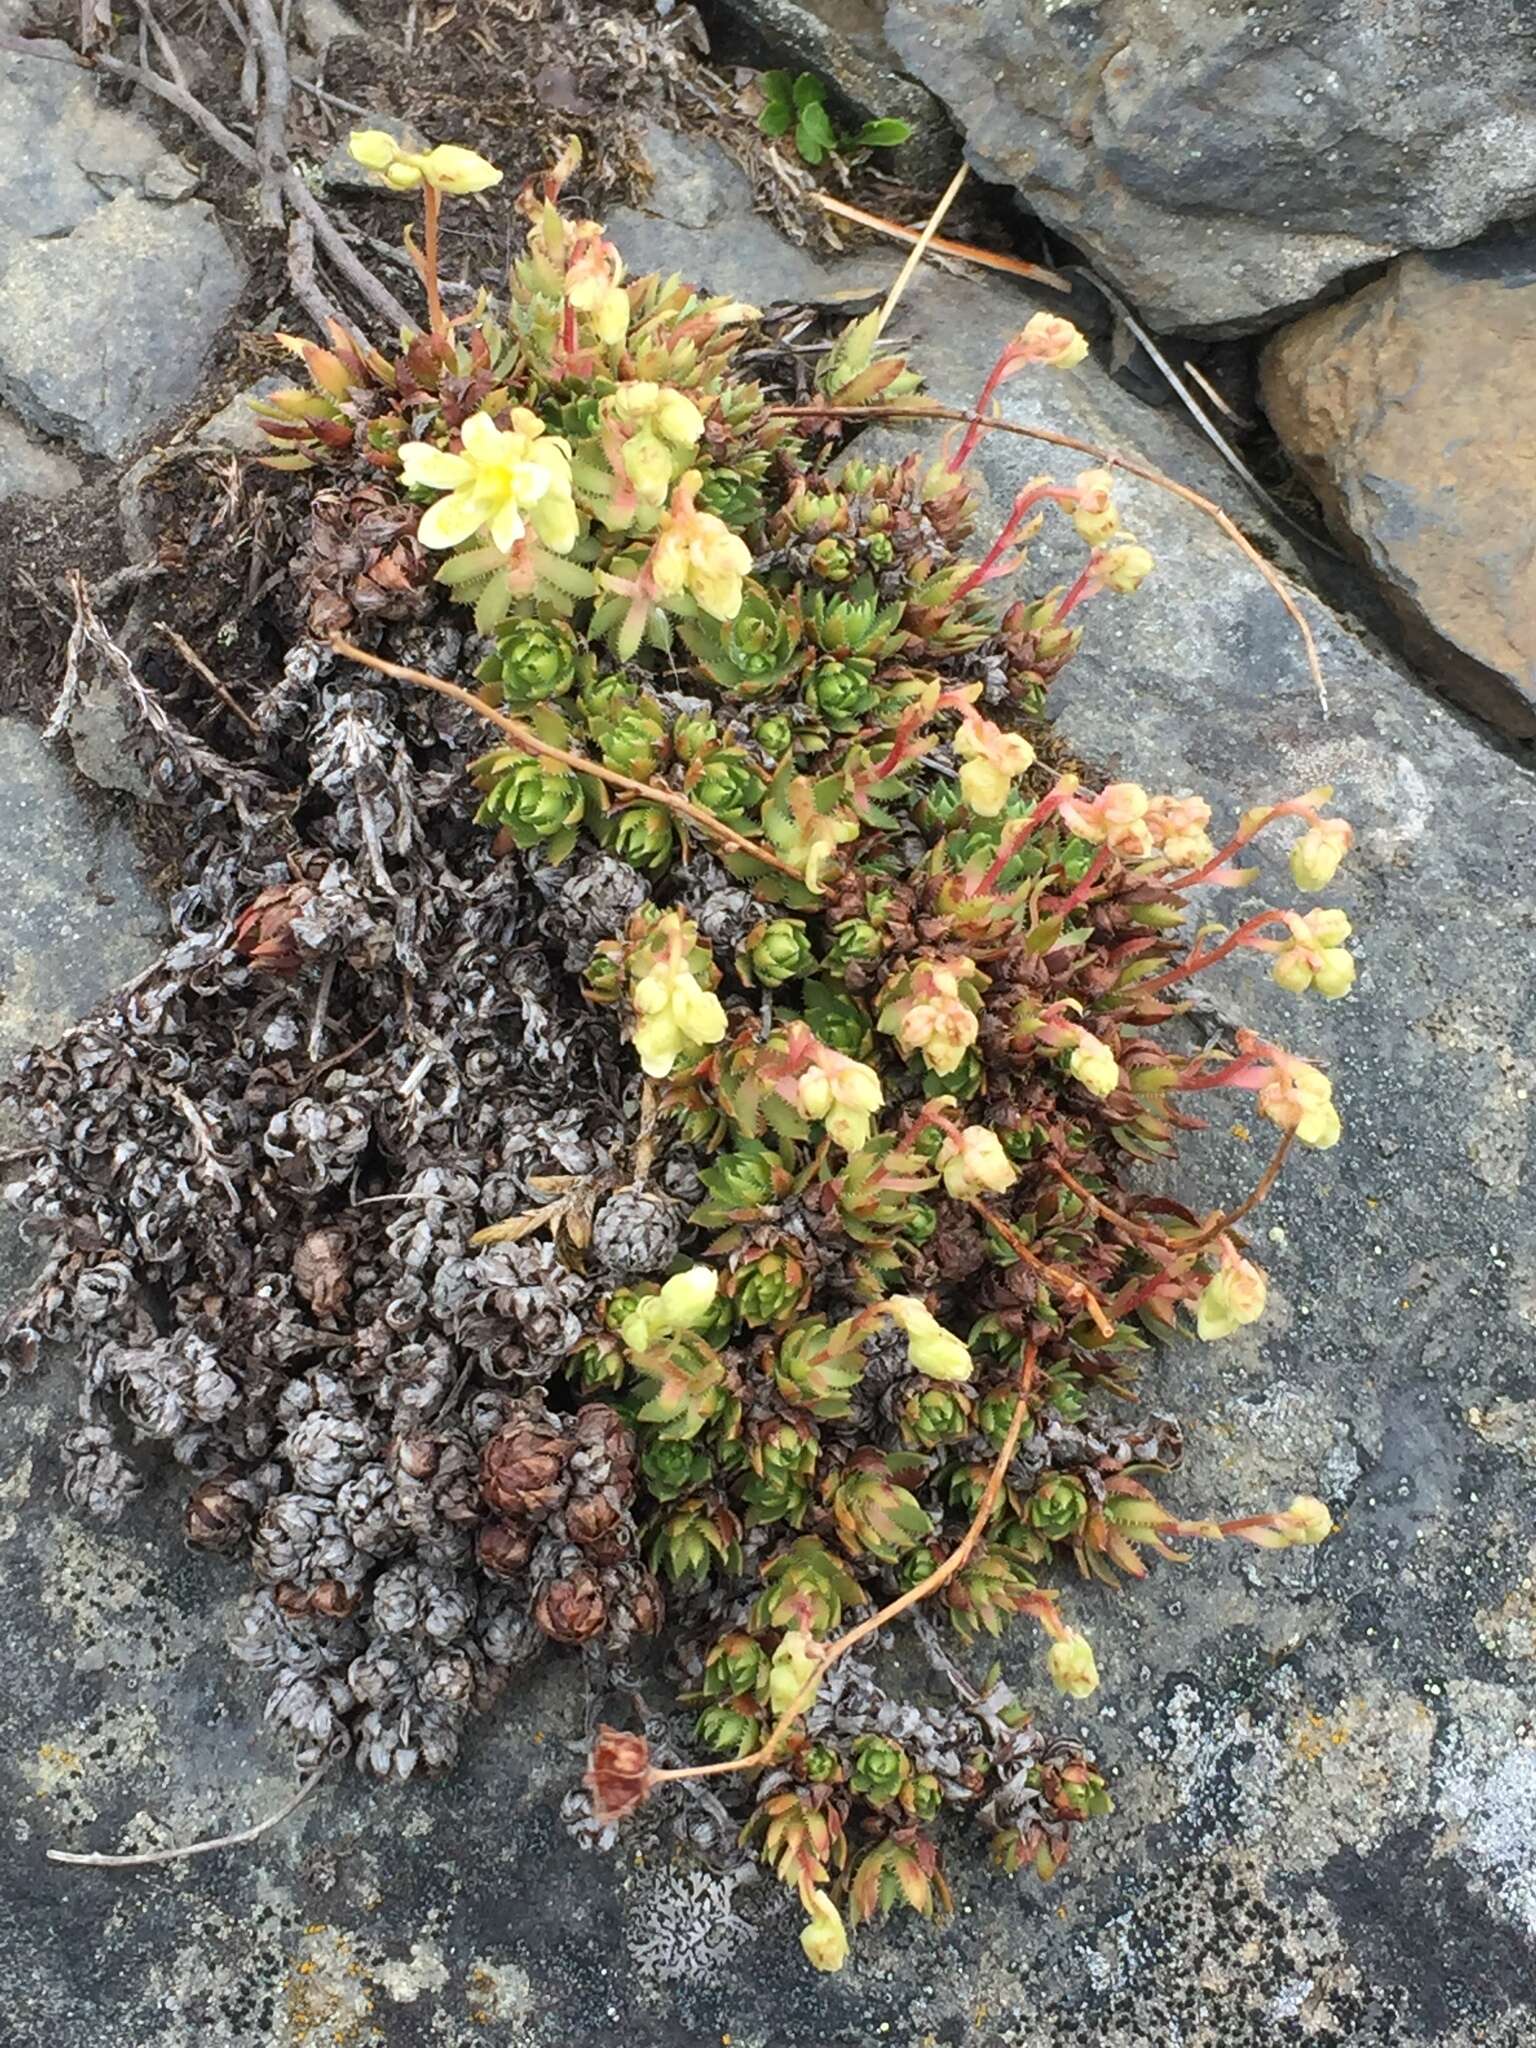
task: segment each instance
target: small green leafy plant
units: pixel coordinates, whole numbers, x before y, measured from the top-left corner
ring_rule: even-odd
[[[827,84],[814,73],[804,72],[794,76],[782,69],[762,73],[760,83],[764,103],[757,120],[760,132],[773,139],[790,136],[803,162],[817,168],[832,154],[857,149],[897,147],[912,135],[911,124],[895,116],[869,120],[851,132],[839,134],[826,107]]]

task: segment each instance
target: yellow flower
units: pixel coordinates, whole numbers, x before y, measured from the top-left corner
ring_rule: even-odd
[[[1117,1060],[1109,1047],[1082,1026],[1068,1026],[1073,1046],[1068,1059],[1068,1070],[1090,1093],[1103,1100],[1120,1085],[1120,1072]]]
[[[800,1936],[801,1946],[808,1960],[817,1971],[835,1972],[841,1969],[848,1955],[848,1940],[845,1926],[827,1894],[818,1888],[801,1897],[810,1917]]]
[[[1072,1699],[1084,1699],[1098,1689],[1099,1677],[1092,1648],[1086,1637],[1076,1631],[1069,1631],[1060,1640],[1053,1642],[1046,1658],[1047,1670],[1054,1684]]]
[[[1010,797],[1014,778],[1024,772],[1035,760],[1035,751],[1029,741],[1020,734],[1005,731],[991,721],[970,712],[955,735],[954,748],[963,763],[959,776],[960,789],[971,810],[979,817],[994,817],[1001,812]]]
[[[703,478],[695,469],[681,479],[661,523],[649,560],[650,579],[659,595],[676,597],[686,591],[705,613],[726,624],[739,614],[743,597],[743,580],[753,563],[749,548],[715,515],[695,508],[693,498]]]
[[[1344,819],[1321,819],[1311,826],[1290,850],[1290,869],[1295,886],[1309,892],[1315,892],[1328,886],[1353,841],[1353,829]]]
[[[1197,1311],[1197,1332],[1202,1340],[1214,1341],[1230,1336],[1238,1327],[1256,1322],[1264,1311],[1267,1295],[1267,1284],[1263,1272],[1246,1259],[1237,1257],[1218,1270],[1208,1282],[1200,1298]]]
[[[1281,944],[1270,972],[1274,981],[1290,993],[1301,994],[1314,987],[1324,998],[1335,999],[1347,993],[1356,978],[1355,960],[1342,944],[1352,933],[1348,917],[1339,909],[1320,908],[1304,915],[1286,914],[1292,937]]]
[[[451,454],[422,441],[405,442],[400,450],[403,479],[408,487],[424,487],[448,493],[428,508],[418,528],[418,538],[427,548],[450,549],[484,530],[496,548],[507,554],[531,528],[542,544],[556,554],[568,554],[578,538],[578,521],[571,488],[570,447],[563,438],[546,434],[543,424],[529,409],[513,409],[510,430],[499,430],[486,412],[473,413],[464,423],[461,433],[462,453]]]
[[[1154,850],[1154,833],[1149,818],[1153,803],[1143,786],[1126,782],[1107,785],[1098,796],[1088,801],[1070,795],[1060,806],[1060,815],[1073,834],[1095,844],[1103,844],[1126,860],[1144,858]]]
[[[946,1190],[954,1199],[969,1199],[985,1192],[1005,1192],[1018,1180],[1018,1173],[995,1134],[987,1127],[972,1125],[962,1131],[959,1144],[947,1136],[937,1158]]]
[[[627,335],[631,314],[630,299],[621,282],[625,270],[622,259],[596,223],[581,223],[576,231],[578,242],[567,264],[564,281],[565,295],[573,309],[590,317],[598,337],[606,346],[618,346]]]
[[[875,1114],[883,1105],[883,1092],[877,1072],[865,1064],[821,1046],[815,1063],[798,1078],[796,1104],[801,1114],[812,1121],[822,1121],[832,1141],[851,1154],[868,1144]]]
[[[917,1297],[898,1295],[886,1299],[885,1310],[907,1335],[909,1360],[913,1369],[933,1380],[959,1382],[969,1380],[974,1372],[973,1360],[965,1344],[940,1324]]]
[[[380,176],[395,190],[414,190],[424,183],[439,192],[460,197],[485,190],[501,182],[502,172],[476,153],[459,145],[441,144],[425,152],[409,152],[384,130],[354,131],[349,138],[348,150],[356,162]]]
[[[1073,523],[1080,537],[1091,546],[1099,546],[1112,537],[1118,528],[1118,514],[1112,498],[1113,479],[1109,471],[1102,469],[1091,469],[1080,473],[1076,480],[1077,502],[1072,514]]]
[[[1072,368],[1088,355],[1088,341],[1073,324],[1061,317],[1041,312],[1034,315],[1026,323],[1014,346],[1018,361],[1040,363],[1058,369]]]

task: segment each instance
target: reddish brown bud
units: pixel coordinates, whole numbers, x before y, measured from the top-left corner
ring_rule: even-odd
[[[184,1528],[187,1541],[200,1548],[221,1552],[236,1548],[248,1533],[252,1518],[250,1506],[230,1490],[228,1482],[231,1475],[227,1473],[201,1482],[188,1497],[184,1513]]]
[[[534,1604],[533,1618],[540,1629],[553,1640],[562,1644],[573,1645],[589,1640],[601,1632],[607,1619],[606,1604],[599,1573],[588,1564],[575,1566],[566,1576],[549,1581]]]
[[[477,1534],[476,1545],[478,1562],[484,1571],[495,1578],[512,1578],[525,1567],[531,1554],[534,1538],[527,1529],[505,1521],[493,1521],[482,1524]]]
[[[596,1493],[574,1497],[567,1503],[565,1518],[567,1532],[571,1540],[584,1547],[599,1543],[613,1531],[623,1516],[623,1506],[611,1489],[605,1489]]]
[[[346,1231],[336,1226],[312,1230],[302,1240],[294,1253],[292,1271],[296,1290],[316,1314],[323,1317],[335,1315],[344,1307],[350,1291],[350,1239]]]
[[[540,1420],[516,1414],[487,1442],[482,1457],[481,1483],[485,1499],[492,1508],[513,1519],[540,1519],[559,1503],[564,1493],[564,1469],[573,1446],[549,1419]]]
[[[599,1727],[583,1783],[592,1796],[595,1817],[601,1822],[618,1821],[640,1805],[650,1789],[651,1771],[647,1740],[642,1735],[620,1731],[605,1724]]]
[[[234,948],[257,970],[279,974],[293,973],[303,964],[303,955],[292,932],[293,921],[313,898],[314,892],[306,883],[291,882],[262,890],[236,920],[233,935]]]

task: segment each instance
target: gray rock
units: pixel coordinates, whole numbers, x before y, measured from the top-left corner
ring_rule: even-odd
[[[268,396],[272,391],[293,386],[294,378],[270,372],[257,379],[240,391],[198,428],[196,438],[201,443],[227,449],[240,454],[257,454],[270,450],[273,444],[260,428],[250,401]]]
[[[884,29],[900,63],[944,101],[963,130],[972,160],[985,175],[1015,186],[1039,217],[1081,245],[1154,327],[1239,334],[1306,305],[1357,269],[1409,248],[1447,248],[1536,207],[1536,16],[1525,0],[1402,0],[1387,9],[1310,0],[1176,0],[1020,5],[1014,0],[891,0]]]
[[[15,421],[0,414],[0,502],[14,498],[50,499],[61,496],[80,485],[80,473],[75,464],[59,452],[34,442]]]
[[[195,393],[206,354],[241,294],[245,270],[226,242],[212,211],[199,201],[167,208],[125,191],[66,235],[39,241],[12,230],[0,231],[0,394],[28,424],[74,439],[90,453],[113,455],[131,445]]]
[[[9,2002],[53,2048],[275,2048],[379,2040],[392,2047],[693,2048],[721,2038],[782,2048],[1037,2042],[1056,2048],[1264,2048],[1293,2041],[1364,2048],[1514,2048],[1528,2039],[1533,1891],[1529,1709],[1536,1635],[1510,1626],[1531,1604],[1529,1362],[1536,1337],[1536,1205],[1531,1204],[1536,778],[1423,694],[1401,670],[1313,604],[1334,703],[1325,721],[1275,597],[1213,526],[1166,494],[1128,484],[1125,504],[1160,565],[1139,596],[1090,608],[1085,649],[1059,686],[1063,735],[1088,758],[1161,787],[1202,787],[1225,819],[1271,794],[1330,778],[1362,838],[1334,893],[1358,923],[1362,979],[1342,1005],[1299,1006],[1252,971],[1219,979],[1200,1027],[1243,1016],[1332,1061],[1347,1130],[1337,1150],[1300,1160],[1249,1230],[1271,1275],[1272,1313],[1239,1342],[1153,1352],[1145,1365],[1153,1399],[1198,1421],[1185,1467],[1161,1488],[1180,1511],[1222,1513],[1323,1490],[1344,1526],[1320,1551],[1209,1550],[1125,1593],[1073,1592],[1105,1677],[1092,1703],[1043,1711],[1083,1730],[1111,1767],[1117,1804],[1051,1888],[992,1880],[963,1853],[951,1867],[962,1910],[937,1933],[908,1921],[861,1931],[841,1977],[813,1978],[794,1949],[795,1908],[769,1880],[746,1892],[657,1863],[583,1856],[560,1831],[554,1809],[580,1768],[582,1702],[573,1671],[547,1663],[520,1679],[449,1782],[395,1793],[340,1779],[251,1847],[123,1877],[49,1866],[45,1847],[143,1847],[220,1832],[272,1812],[290,1793],[255,1731],[258,1689],[216,1644],[232,1580],[173,1543],[174,1508],[151,1491],[112,1533],[84,1527],[57,1502],[54,1443],[66,1376],[13,1396],[0,1442],[0,1588],[13,1654],[0,1695],[0,1772],[14,1817],[0,1926]],[[705,233],[652,216],[615,223],[635,267],[659,260],[758,299],[806,288],[803,260],[764,253],[740,192],[703,156],[714,207]],[[996,343],[1031,306],[1011,286],[920,276],[899,315],[942,397],[971,397]],[[1005,408],[1205,478],[1171,427],[1089,367],[1009,385]],[[1237,1106],[1191,1143],[1186,1192],[1209,1204],[1253,1184],[1260,1158]],[[1074,469],[1078,459],[993,437],[985,465],[998,504],[1034,469]],[[1010,1672],[1036,1694],[1040,1645],[1017,1631],[1002,1648]],[[1077,552],[1048,527],[1030,583],[1058,579]],[[820,269],[818,291],[867,279],[857,262]],[[719,1947],[697,1934],[739,1913]]]
[[[717,0],[710,12],[713,53],[718,60],[815,73],[829,82],[837,109],[857,121],[897,116],[910,124],[914,133],[897,151],[880,153],[880,162],[915,181],[946,176],[958,157],[957,135],[938,98],[897,67],[881,33],[888,0]]]
[[[87,808],[76,795],[64,763],[23,719],[0,719],[0,992],[0,1056],[37,1041],[48,1042],[145,967],[159,949],[160,912],[140,880],[130,840],[120,824]]]
[[[1317,491],[1332,526],[1375,572],[1415,657],[1456,698],[1516,737],[1536,736],[1536,564],[1527,523],[1515,508],[1536,494],[1536,398],[1528,368],[1536,347],[1536,235],[1528,232],[1460,251],[1404,257],[1375,282],[1337,305],[1319,309],[1273,337],[1263,353],[1261,385],[1266,411],[1284,445]]]
[[[0,229],[39,239],[63,235],[95,216],[120,192],[163,201],[185,198],[198,184],[198,174],[168,152],[145,122],[102,101],[97,83],[71,67],[30,55],[0,53],[0,133],[6,138],[6,177],[0,184]],[[0,27],[12,27],[8,9],[0,15]]]

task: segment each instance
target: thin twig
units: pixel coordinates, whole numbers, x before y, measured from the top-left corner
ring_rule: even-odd
[[[290,169],[284,181],[284,188],[290,203],[310,224],[324,252],[339,274],[378,312],[398,329],[414,333],[421,324],[356,255],[296,170]]]
[[[311,1774],[285,1804],[264,1819],[245,1829],[194,1843],[135,1853],[114,1855],[70,1852],[53,1849],[46,1851],[48,1861],[79,1867],[124,1869],[156,1866],[249,1844],[291,1816],[304,1802],[329,1770],[328,1763]]]
[[[141,87],[181,112],[240,166],[253,174],[260,169],[255,151],[188,92],[147,69],[101,54],[88,58],[20,36],[0,34],[0,50],[91,71],[100,71]],[[380,315],[405,331],[414,331],[421,325],[356,256],[295,168],[290,167],[283,178],[283,189],[291,206],[309,222],[321,247],[341,277]]]
[[[259,740],[263,737],[260,727],[247,711],[236,701],[228,689],[179,632],[164,621],[156,621],[153,629],[167,639],[186,663],[208,684],[230,712]]]
[[[1295,623],[1303,641],[1308,664],[1324,715],[1329,711],[1327,692],[1313,632],[1279,573],[1246,538],[1223,509],[1194,489],[1124,455],[1055,431],[924,400],[883,405],[837,406],[823,403],[768,408],[768,416],[804,419],[925,419],[970,425],[1045,442],[1086,455],[1101,465],[1117,468],[1183,499],[1211,518],[1267,581]]]
[[[887,294],[878,314],[875,330],[876,337],[883,333],[896,306],[968,176],[969,166],[962,161],[913,244]]]
[[[284,196],[287,170],[286,125],[291,94],[290,79],[284,35],[269,0],[243,0],[251,38],[261,60],[263,79],[262,102],[256,125],[255,150],[261,182],[260,212],[263,225],[282,228],[285,220]]]
[[[319,287],[315,272],[315,239],[312,224],[306,219],[295,215],[289,222],[287,240],[287,266],[291,288],[319,332],[326,332],[332,323],[343,324],[340,310]]]
[[[370,110],[355,102],[341,97],[330,90],[300,76],[294,75],[291,81],[294,88],[315,98],[325,104],[359,117],[367,119],[375,118]]]
[[[593,777],[629,794],[660,805],[685,817],[701,832],[803,884],[804,875],[763,844],[737,832],[666,786],[632,778],[599,762],[543,741],[530,727],[499,712],[462,686],[370,653],[337,636],[329,644],[345,658],[395,678],[433,691],[457,702],[497,728],[524,751],[556,763],[576,773]]]
[[[927,245],[935,252],[969,262],[985,268],[1037,282],[1063,293],[1071,293],[1072,284],[1056,272],[1020,258],[935,235]],[[920,231],[867,211],[816,189],[807,196],[829,213],[909,244],[920,239]]]
[[[992,1516],[1027,1417],[1036,1374],[1036,1348],[1030,1344],[1022,1360],[1014,1409],[1006,1434],[991,1469],[973,1518],[957,1547],[922,1580],[825,1647],[817,1657],[810,1673],[763,1742],[747,1756],[706,1765],[654,1770],[648,1775],[647,1786],[758,1768],[774,1760],[785,1732],[814,1696],[826,1672],[845,1654],[904,1612],[929,1598],[961,1570],[972,1554]]]
[[[1157,368],[1170,389],[1205,436],[1269,514],[1308,543],[1339,560],[1343,557],[1325,541],[1319,541],[1310,530],[1272,496],[1197,402],[1153,337],[1136,319],[1121,299],[1087,266],[1074,266],[1075,274],[1083,277],[1111,308],[1112,312]]]
[[[1006,1243],[1024,1265],[1069,1300],[1076,1296],[1104,1338],[1112,1338],[1114,1326],[1094,1291],[1070,1273],[1040,1258],[1012,1225],[976,1196],[968,1204]]]

